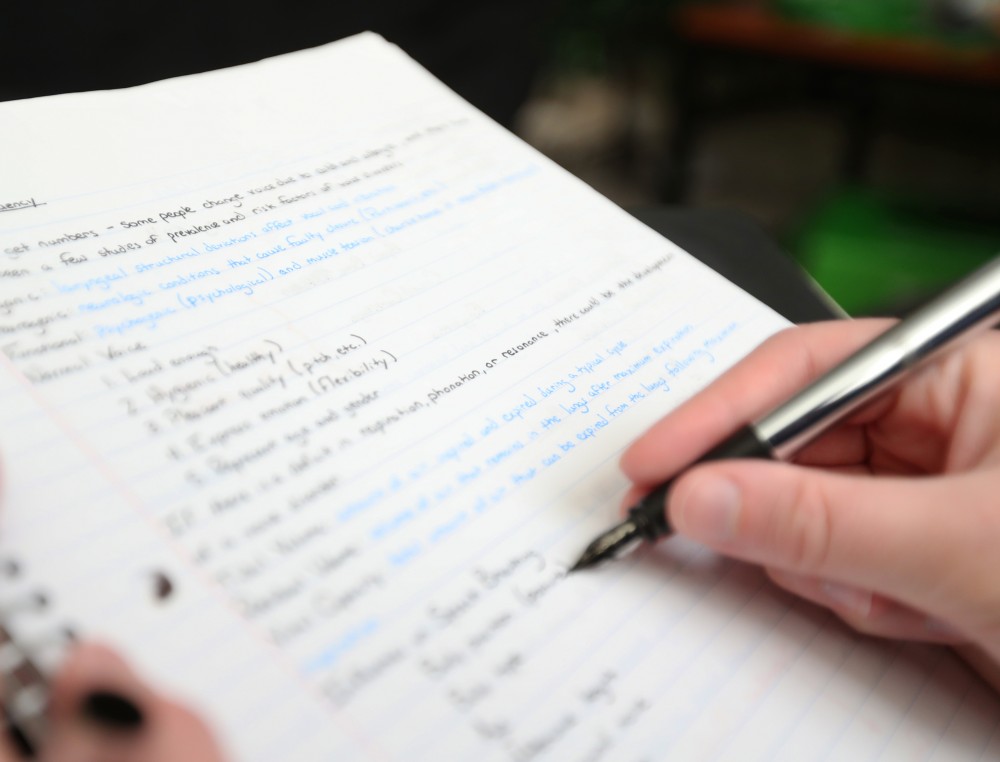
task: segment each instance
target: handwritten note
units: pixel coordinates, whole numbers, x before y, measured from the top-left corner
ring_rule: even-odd
[[[247,67],[135,89],[3,104],[0,137],[18,149],[0,180],[0,419],[5,462],[3,554],[20,557],[74,627],[117,643],[154,676],[205,711],[239,759],[631,759],[974,758],[998,749],[997,704],[948,654],[866,641],[767,587],[759,573],[677,540],[600,573],[566,578],[566,565],[585,542],[610,522],[625,485],[614,464],[620,449],[648,425],[783,325],[783,320],[620,211],[470,108],[379,37],[367,36]]]

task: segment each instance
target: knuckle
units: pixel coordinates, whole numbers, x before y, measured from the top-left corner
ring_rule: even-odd
[[[800,480],[793,488],[793,492],[788,503],[789,512],[784,523],[786,536],[780,539],[788,555],[788,561],[792,567],[806,574],[819,574],[827,568],[830,557],[833,532],[831,506],[824,492],[811,482]]]

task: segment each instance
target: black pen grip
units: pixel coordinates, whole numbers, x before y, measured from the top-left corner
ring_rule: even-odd
[[[636,524],[644,539],[651,541],[672,533],[672,528],[668,523],[665,509],[667,495],[673,483],[677,477],[675,476],[649,493],[634,507],[629,512],[629,516]],[[769,444],[760,438],[755,429],[750,425],[746,425],[732,434],[695,461],[690,465],[717,460],[747,458],[766,459],[773,459],[773,453]]]

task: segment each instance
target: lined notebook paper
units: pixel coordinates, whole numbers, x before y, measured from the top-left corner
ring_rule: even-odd
[[[235,759],[255,760],[441,759],[556,760],[990,759],[1000,756],[1000,703],[946,650],[858,639],[828,615],[774,591],[758,572],[676,539],[595,573],[565,576],[577,551],[613,520],[626,485],[615,464],[625,444],[786,322],[632,218],[471,108],[391,45],[371,34],[261,63],[137,88],[0,104],[0,433],[5,471],[0,556],[19,558],[30,586],[47,590],[54,612],[16,618],[25,638],[58,620],[121,647],[152,679],[206,715]]]

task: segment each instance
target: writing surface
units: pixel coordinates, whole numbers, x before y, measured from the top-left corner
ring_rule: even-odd
[[[786,322],[597,195],[463,103],[388,44],[368,35],[261,64],[119,92],[68,96],[4,105],[3,141],[20,147],[0,182],[0,378],[6,497],[3,550],[21,557],[78,630],[118,643],[151,675],[204,710],[239,759],[419,758],[574,759],[739,758],[807,747],[906,759],[910,703],[922,696],[973,696],[979,711],[931,736],[959,757],[993,732],[996,704],[949,655],[856,639],[827,618],[768,588],[759,572],[677,539],[597,573],[566,577],[566,565],[593,534],[605,528],[625,487],[614,461],[627,442]]]

